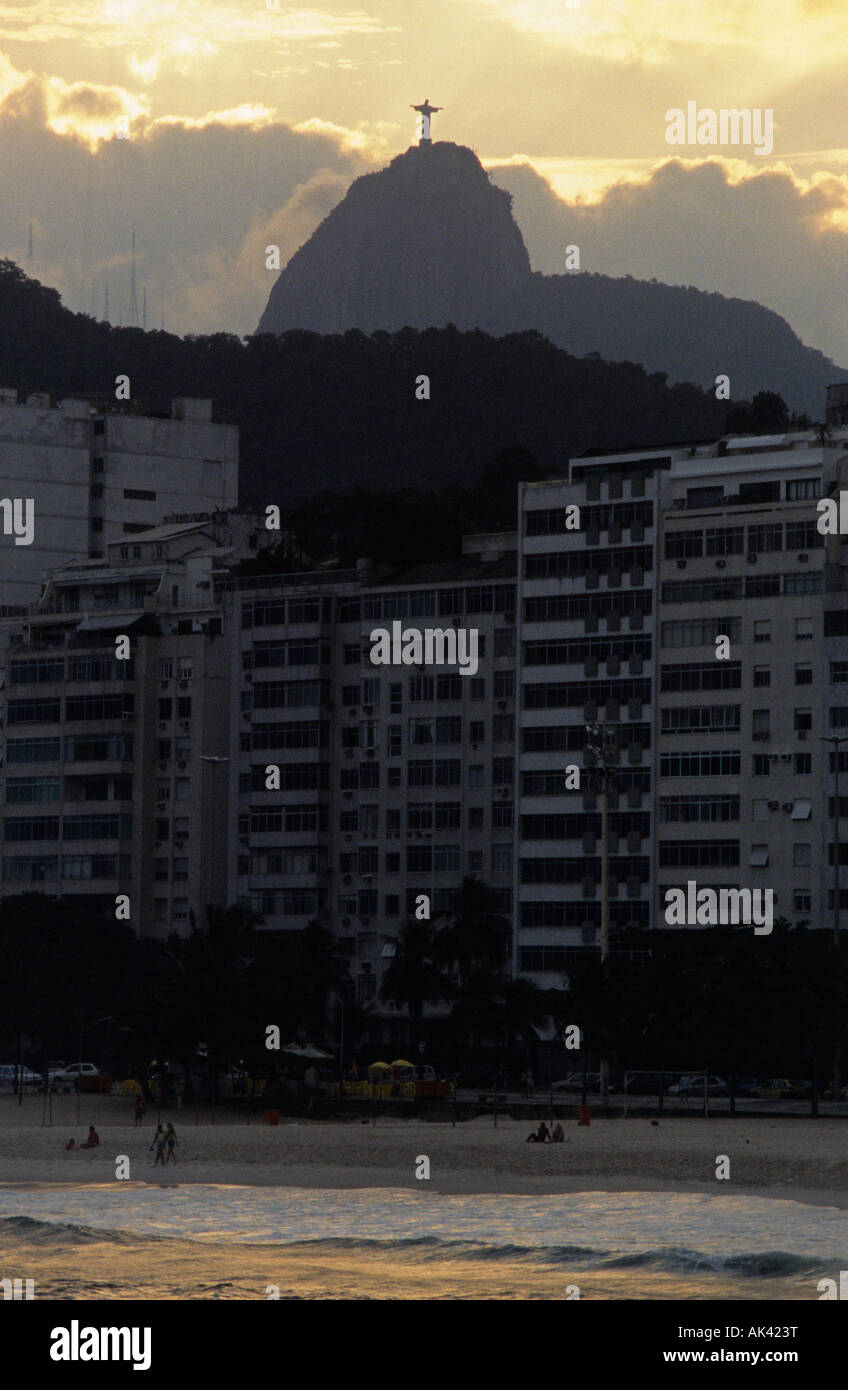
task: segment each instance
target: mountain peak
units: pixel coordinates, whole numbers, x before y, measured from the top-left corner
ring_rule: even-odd
[[[472,149],[451,142],[439,141],[412,146],[392,160],[385,169],[356,178],[344,198],[285,266],[274,286],[257,331],[279,333],[297,327],[330,334],[356,327],[366,332],[453,323],[462,328],[486,327],[491,322],[493,305],[527,281],[531,272],[528,254],[511,210],[511,195],[493,185]]]

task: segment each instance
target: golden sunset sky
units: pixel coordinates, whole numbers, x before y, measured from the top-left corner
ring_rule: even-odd
[[[28,217],[33,218],[33,275],[60,290],[69,307],[89,311],[93,300],[99,318],[107,283],[113,323],[126,312],[130,231],[137,231],[139,280],[148,290],[148,323],[181,332],[252,332],[271,287],[263,247],[276,241],[284,263],[343,195],[355,175],[382,165],[416,139],[412,103],[428,99],[445,109],[434,120],[433,137],[470,146],[515,200],[514,210],[536,270],[561,271],[566,243],[579,243],[583,269],[681,283],[758,300],[784,315],[807,342],[848,365],[848,333],[840,294],[848,266],[848,107],[844,92],[848,45],[848,0],[578,0],[381,0],[311,9],[260,0],[37,0],[0,6],[0,252],[26,265]],[[743,148],[671,148],[666,142],[666,111],[693,101],[700,107],[772,108],[775,150],[765,158]],[[114,138],[120,116],[130,119],[130,139]]]

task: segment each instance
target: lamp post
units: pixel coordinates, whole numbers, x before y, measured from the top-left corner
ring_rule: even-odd
[[[586,725],[587,740],[584,753],[584,760],[598,781],[601,798],[601,901],[600,960],[603,965],[609,957],[609,864],[608,791],[611,777],[618,758],[617,736],[619,726],[609,723],[595,722]],[[600,1090],[602,1110],[609,1111],[609,1059],[603,1056],[600,1060]]]
[[[840,818],[839,795],[839,775],[840,745],[848,742],[848,735],[819,736],[821,741],[834,747],[834,802],[833,825],[834,834],[833,857],[833,886],[834,902],[833,925],[833,944],[835,953],[840,951]],[[839,1044],[837,1035],[834,1041],[832,1072],[832,1098],[834,1102],[838,1100],[841,1086]]]

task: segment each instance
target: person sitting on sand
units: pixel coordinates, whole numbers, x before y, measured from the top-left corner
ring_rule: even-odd
[[[66,1151],[73,1150],[77,1148],[75,1140],[72,1136],[68,1142],[65,1146]]]
[[[561,1123],[557,1122],[552,1132],[551,1139],[552,1142],[564,1142],[564,1131]]]
[[[87,1140],[79,1147],[86,1149],[97,1147],[100,1142],[99,1137],[93,1125],[90,1125]]]
[[[537,1132],[532,1132],[528,1137],[526,1142],[533,1142],[538,1143],[551,1142],[551,1135],[544,1120],[541,1120]]]

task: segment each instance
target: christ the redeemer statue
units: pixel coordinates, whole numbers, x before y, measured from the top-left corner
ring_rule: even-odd
[[[427,98],[424,103],[419,105],[414,105],[410,108],[420,113],[421,117],[421,126],[419,144],[431,143],[430,128],[430,119],[431,115],[443,109],[430,105]]]

